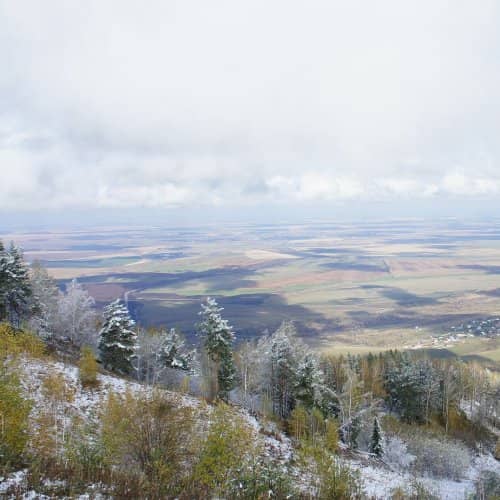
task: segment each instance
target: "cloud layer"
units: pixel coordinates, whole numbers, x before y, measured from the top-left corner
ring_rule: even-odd
[[[500,192],[500,11],[498,2],[426,0],[411,3],[395,0],[367,1],[217,1],[98,2],[0,0],[0,209],[20,209],[107,207],[164,207],[194,205],[236,206],[265,202],[301,203],[364,200],[497,198]]]

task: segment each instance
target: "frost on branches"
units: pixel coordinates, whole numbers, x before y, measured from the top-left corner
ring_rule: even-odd
[[[66,294],[60,294],[58,306],[58,316],[59,320],[55,330],[55,334],[60,337],[70,339],[75,345],[90,345],[95,346],[96,340],[96,316],[94,308],[95,301],[79,283],[74,279],[66,287]]]
[[[133,364],[132,364],[137,346],[137,335],[132,329],[135,323],[131,318],[127,307],[118,299],[105,307],[103,313],[104,319],[104,323],[99,335],[99,350],[101,362],[105,368],[123,374],[130,374],[133,370]]]
[[[233,345],[235,337],[232,327],[222,317],[220,312],[224,309],[219,307],[215,299],[208,297],[205,303],[201,305],[202,309],[199,314],[203,318],[198,327],[204,343],[204,347],[209,363],[207,370],[213,386],[212,391],[215,397],[223,400],[227,400],[229,396],[229,392],[234,388],[235,382],[235,368],[233,358]]]

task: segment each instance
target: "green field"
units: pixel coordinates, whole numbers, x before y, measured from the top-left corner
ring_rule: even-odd
[[[73,277],[79,278],[96,298],[99,305],[126,293],[132,313],[143,324],[177,326],[189,335],[193,335],[200,301],[209,294],[217,297],[241,339],[258,335],[266,329],[272,330],[284,319],[292,319],[308,342],[319,349],[362,352],[387,348],[444,348],[459,355],[478,355],[498,363],[500,359],[499,337],[450,339],[446,337],[452,327],[472,318],[491,318],[500,313],[500,222],[418,221],[413,220],[350,224],[326,223],[274,226],[249,225],[184,229],[154,228],[110,228],[106,230],[2,235],[3,240],[13,239],[22,245],[29,260],[40,259],[62,285]]]

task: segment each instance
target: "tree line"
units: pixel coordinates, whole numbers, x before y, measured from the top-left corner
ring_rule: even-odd
[[[293,322],[285,320],[275,332],[236,345],[235,329],[223,318],[223,310],[214,299],[209,297],[202,303],[197,326],[200,342],[199,350],[188,347],[181,333],[173,329],[147,330],[135,324],[125,304],[118,298],[104,308],[102,318],[99,324],[94,300],[75,279],[61,292],[41,264],[27,265],[19,249],[12,243],[8,250],[0,245],[0,319],[18,327],[23,322],[44,340],[61,345],[65,340],[77,346],[90,346],[105,369],[133,377],[149,384],[166,383],[177,373],[191,376],[195,390],[210,400],[232,401],[254,411],[272,415],[284,422],[297,417],[294,411],[318,412],[325,420],[334,421],[340,438],[346,445],[356,449],[362,427],[368,426],[374,435],[381,432],[380,423],[373,420],[381,410],[394,414],[405,423],[423,425],[440,424],[446,433],[461,433],[472,442],[482,427],[464,429],[464,412],[468,412],[478,424],[498,425],[500,389],[494,375],[476,364],[456,360],[430,359],[418,353],[391,351],[363,356],[321,356],[311,350],[299,337]]]

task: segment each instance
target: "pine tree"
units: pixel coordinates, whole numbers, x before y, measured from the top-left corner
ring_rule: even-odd
[[[29,277],[29,271],[22,254],[22,251],[12,242],[8,251],[3,253],[3,260],[2,264],[4,276],[4,289],[3,294],[4,304],[3,308],[8,319],[13,326],[19,327],[22,320],[28,317],[30,299],[32,292]]]
[[[135,323],[130,317],[127,307],[119,299],[106,306],[103,311],[104,323],[99,335],[99,350],[101,362],[105,368],[123,374],[130,374],[133,370],[132,362],[134,358],[137,345],[137,335],[132,329]]]
[[[373,430],[371,438],[370,447],[370,452],[380,458],[383,454],[383,450],[382,437],[381,428],[377,417],[374,418]]]
[[[358,449],[358,440],[361,429],[361,424],[359,416],[355,415],[352,419],[348,426],[348,443],[351,449]]]
[[[177,369],[186,371],[190,369],[190,365],[193,357],[192,353],[186,350],[184,341],[176,329],[173,328],[167,331],[162,335],[159,356],[161,365],[167,368]]]
[[[274,414],[282,418],[288,418],[295,405],[295,391],[297,383],[297,376],[298,364],[303,352],[303,347],[296,339],[296,330],[292,322],[283,322],[275,333],[270,337],[270,375],[269,380]]]
[[[235,337],[232,327],[222,317],[220,312],[224,309],[219,307],[215,299],[208,297],[199,314],[202,318],[199,328],[200,335],[202,336],[206,353],[216,375],[216,380],[211,380],[217,384],[214,391],[217,398],[227,401],[230,391],[234,388],[235,382],[235,368],[233,358],[233,345]]]
[[[302,402],[307,409],[312,409],[313,405],[320,405],[321,389],[323,382],[322,373],[320,372],[317,360],[311,353],[306,353],[304,357],[299,363],[296,371],[294,392],[296,399]]]

